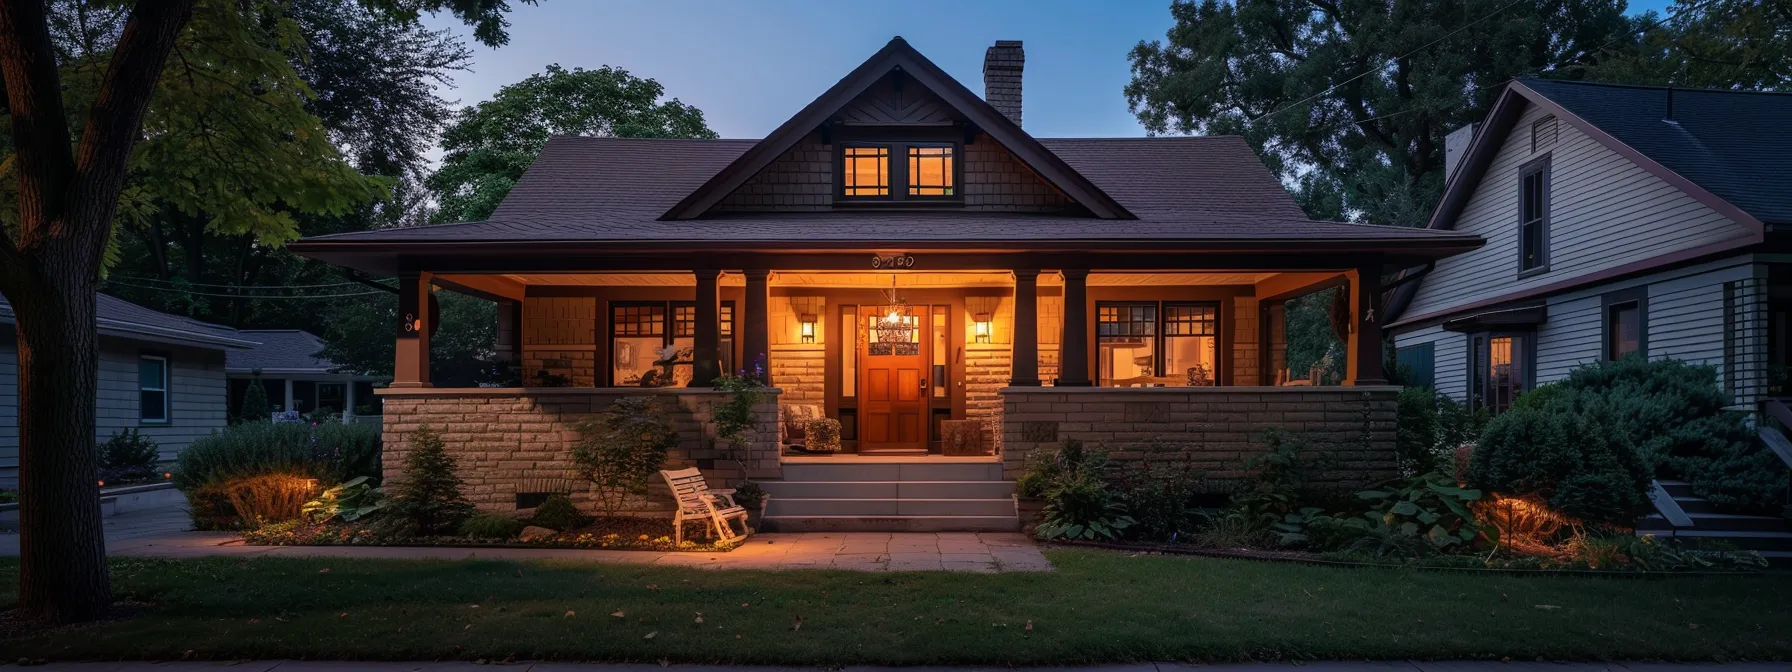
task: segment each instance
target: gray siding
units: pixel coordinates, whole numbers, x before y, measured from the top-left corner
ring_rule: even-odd
[[[1547,322],[1538,329],[1537,335],[1535,383],[1539,385],[1556,381],[1566,377],[1575,367],[1598,361],[1600,357],[1603,329],[1600,319],[1602,312],[1601,296],[1595,295],[1588,297],[1570,295],[1565,297],[1552,298],[1547,304]]]
[[[1467,338],[1464,334],[1449,332],[1437,326],[1396,335],[1395,340],[1396,347],[1406,347],[1429,342],[1433,344],[1433,372],[1435,389],[1458,400],[1466,399],[1467,379]]]
[[[103,441],[122,429],[133,427],[158,442],[164,460],[172,460],[176,454],[194,440],[226,426],[227,388],[224,370],[224,353],[220,351],[154,344],[102,337],[100,342],[95,441]],[[17,487],[18,433],[17,358],[12,345],[0,350],[0,487]],[[139,421],[138,358],[144,352],[168,356],[170,360],[170,420],[166,423],[143,423]]]
[[[1729,220],[1566,123],[1560,123],[1556,143],[1531,152],[1530,124],[1546,115],[1540,108],[1526,109],[1458,219],[1455,229],[1485,236],[1487,244],[1476,251],[1442,260],[1422,283],[1405,315],[1419,317],[1518,291],[1551,284],[1671,252],[1693,248],[1747,235],[1745,226]],[[1517,173],[1523,165],[1546,154],[1551,157],[1549,248],[1549,271],[1521,279],[1517,278]]]

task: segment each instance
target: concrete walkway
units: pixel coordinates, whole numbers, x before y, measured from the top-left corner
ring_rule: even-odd
[[[1049,571],[1053,569],[1030,539],[1017,533],[860,533],[856,532],[755,534],[741,547],[726,553],[674,553],[643,551],[525,548],[301,546],[248,546],[233,533],[192,532],[185,512],[176,506],[121,514],[104,519],[108,554],[116,556],[167,558],[225,557],[339,557],[405,559],[441,559],[560,560],[685,566],[706,569],[838,569],[858,571]],[[0,556],[16,556],[19,552],[18,534],[0,534]]]
[[[244,672],[344,672],[349,670],[379,672],[468,672],[496,667],[519,672],[662,672],[666,670],[726,670],[732,672],[817,672],[836,670],[848,672],[1022,672],[1033,669],[1042,672],[1496,672],[1689,672],[1693,670],[1719,670],[1725,672],[1763,672],[1792,670],[1792,665],[1781,663],[1573,663],[1469,661],[1321,661],[1298,663],[1267,663],[1204,665],[1176,663],[1146,663],[1085,667],[1027,668],[973,667],[898,667],[848,666],[843,668],[628,664],[425,662],[380,663],[313,661],[242,661],[230,662],[120,663],[56,663],[29,668],[35,670],[78,672],[176,672],[194,670]],[[0,664],[0,670],[15,667]]]

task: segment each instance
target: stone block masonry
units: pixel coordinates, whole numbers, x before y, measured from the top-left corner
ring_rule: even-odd
[[[1001,388],[1002,455],[1005,479],[1021,475],[1029,452],[1052,448],[1065,439],[1079,439],[1088,447],[1106,449],[1115,461],[1169,461],[1193,465],[1222,487],[1243,477],[1242,462],[1265,451],[1260,439],[1265,430],[1279,428],[1307,439],[1313,450],[1310,462],[1320,474],[1319,483],[1344,487],[1363,487],[1395,476],[1396,403],[1398,386],[1356,387],[1043,388]]]
[[[570,454],[578,435],[575,424],[605,410],[613,400],[626,396],[650,395],[659,398],[672,417],[680,438],[679,445],[670,452],[665,469],[701,467],[714,487],[731,487],[743,477],[740,466],[716,443],[712,409],[729,395],[707,389],[571,388],[384,389],[384,475],[386,484],[401,482],[404,458],[416,430],[426,426],[439,433],[449,454],[456,458],[466,497],[482,510],[500,512],[517,510],[516,495],[540,483],[569,482],[573,502],[590,511],[598,500],[589,482],[574,475]],[[771,479],[780,476],[776,427],[777,390],[773,389],[756,408],[758,422],[744,454],[746,476]],[[630,515],[670,516],[673,498],[656,476],[647,496],[631,498],[622,509]]]

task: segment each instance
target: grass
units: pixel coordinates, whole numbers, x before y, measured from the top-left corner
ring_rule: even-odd
[[[830,665],[861,663],[1066,664],[1150,660],[1490,658],[1731,660],[1792,658],[1792,573],[1648,580],[1482,575],[1373,569],[1354,570],[1201,558],[1142,556],[1082,549],[1047,551],[1059,572],[1006,574],[717,571],[630,565],[271,558],[113,561],[114,581],[120,596],[149,605],[129,619],[7,641],[8,658],[93,659],[261,658],[354,659],[538,659]],[[0,569],[0,608],[16,604],[17,561],[5,558]]]

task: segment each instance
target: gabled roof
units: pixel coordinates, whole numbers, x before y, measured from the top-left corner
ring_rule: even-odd
[[[1792,225],[1792,161],[1792,94],[1702,89],[1676,89],[1551,80],[1523,79],[1510,83],[1474,139],[1430,221],[1431,228],[1449,228],[1468,201],[1526,104],[1539,105],[1609,148],[1728,217],[1760,231],[1764,225]]]
[[[104,294],[97,294],[98,332],[103,335],[153,342],[200,347],[208,349],[245,348],[257,345],[254,341],[245,337],[235,329],[153,310]],[[12,324],[16,321],[11,307],[4,297],[0,297],[0,323]]]
[[[269,330],[241,330],[242,335],[258,342],[254,347],[226,352],[226,373],[301,374],[325,374],[334,372],[334,363],[316,356],[324,347],[319,337],[307,331],[295,329],[273,329]]]
[[[896,68],[939,97],[1057,188],[1098,217],[1106,219],[1132,219],[1132,214],[979,96],[962,85],[898,36],[766,137],[665,212],[662,218],[669,220],[692,219],[705,215],[708,210],[839,112],[846,105]]]

